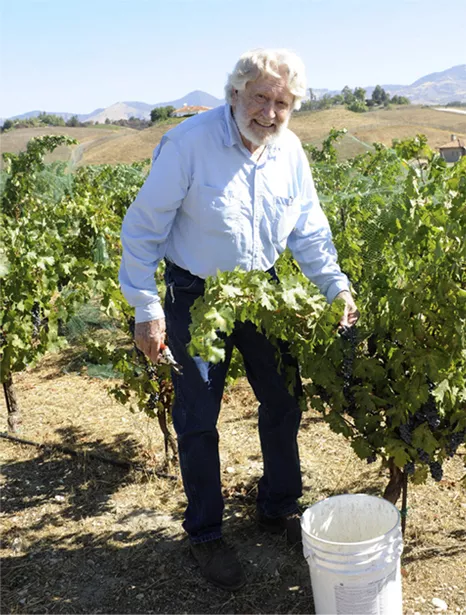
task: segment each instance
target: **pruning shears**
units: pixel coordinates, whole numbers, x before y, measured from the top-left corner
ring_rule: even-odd
[[[166,344],[162,343],[160,347],[160,362],[170,365],[176,374],[181,375],[182,373],[182,366],[178,363],[176,361],[170,349]]]

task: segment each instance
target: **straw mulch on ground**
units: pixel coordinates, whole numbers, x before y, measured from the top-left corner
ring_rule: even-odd
[[[107,395],[108,381],[66,371],[72,357],[67,352],[46,357],[38,367],[16,375],[17,393],[25,416],[21,437],[43,443],[61,443],[76,449],[98,452],[108,457],[142,462],[147,471],[126,470],[89,458],[78,458],[0,440],[3,471],[2,613],[313,613],[308,566],[300,551],[289,549],[281,536],[262,535],[254,525],[255,489],[262,468],[256,424],[257,404],[246,382],[242,381],[226,393],[219,427],[225,501],[225,537],[235,544],[246,569],[248,585],[235,595],[210,587],[199,574],[189,554],[181,523],[185,501],[176,466],[168,470],[175,478],[160,478],[152,473],[164,465],[163,443],[156,423],[142,414],[134,415]],[[402,566],[405,615],[432,614],[445,603],[449,614],[466,613],[466,497],[458,482],[465,471],[463,453],[446,464],[444,478],[439,485],[430,480],[424,486],[410,486],[408,523]],[[361,492],[380,495],[387,482],[387,474],[378,463],[369,465],[357,459],[344,439],[333,434],[315,411],[309,410],[304,416],[300,437],[304,489],[303,506],[333,494]],[[0,431],[6,431],[6,410],[2,398]]]

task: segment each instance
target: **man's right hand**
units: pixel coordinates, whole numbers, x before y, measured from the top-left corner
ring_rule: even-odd
[[[148,359],[154,363],[158,363],[161,344],[165,342],[166,328],[165,318],[158,319],[146,322],[136,323],[135,328],[135,343],[138,349],[142,351]]]

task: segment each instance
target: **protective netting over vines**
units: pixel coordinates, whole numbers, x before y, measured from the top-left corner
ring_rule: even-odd
[[[347,437],[360,458],[389,460],[421,482],[429,473],[439,480],[443,461],[458,449],[466,435],[466,216],[466,158],[451,166],[427,148],[424,136],[388,146],[375,145],[373,151],[347,161],[338,161],[333,145],[343,132],[333,130],[320,149],[306,145],[319,196],[331,226],[341,266],[352,282],[361,317],[356,330],[337,334],[341,305],[328,306],[320,293],[302,274],[288,252],[276,263],[281,283],[277,286],[264,272],[226,272],[206,281],[206,295],[194,309],[191,350],[214,362],[222,359],[222,333],[229,333],[236,320],[251,320],[271,337],[285,339],[299,362],[309,405],[321,412],[332,429]],[[120,231],[123,215],[139,190],[149,169],[147,164],[83,167],[72,173],[63,164],[43,165],[42,153],[72,141],[64,137],[43,137],[31,141],[24,155],[8,156],[2,176],[0,263],[0,379],[3,383],[15,372],[36,361],[51,346],[63,343],[63,337],[87,339],[88,351],[95,361],[114,368],[122,376],[112,391],[122,403],[134,403],[154,417],[154,403],[167,405],[168,393],[160,395],[159,384],[133,348],[130,333],[132,312],[119,292]],[[102,343],[92,335],[102,324],[96,312],[97,305],[126,338],[126,344]],[[241,363],[233,361],[233,375],[241,374]],[[156,274],[163,294],[162,266]]]
[[[262,274],[222,274],[207,284],[207,301],[197,303],[194,318],[192,350],[218,361],[223,341],[214,333],[219,329],[228,333],[235,319],[250,319],[272,336],[288,340],[292,353],[298,358],[310,405],[322,412],[332,428],[349,438],[358,455],[372,462],[378,457],[393,461],[420,482],[429,473],[439,481],[443,459],[453,454],[466,436],[466,248],[464,233],[466,226],[466,162],[452,166],[427,149],[425,138],[419,137],[387,148],[378,145],[372,153],[344,162],[338,162],[333,144],[340,132],[333,131],[321,150],[307,146],[319,196],[331,225],[342,268],[351,280],[362,317],[355,330],[336,335],[338,315],[323,305],[318,290],[301,275],[288,253],[277,263],[282,286],[266,285]]]

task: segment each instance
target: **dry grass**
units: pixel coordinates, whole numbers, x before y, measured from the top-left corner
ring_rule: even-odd
[[[369,146],[378,141],[389,146],[394,138],[399,139],[411,138],[419,133],[427,135],[429,147],[436,148],[448,141],[453,133],[459,136],[466,136],[466,116],[459,114],[440,112],[433,109],[418,107],[400,107],[384,110],[380,110],[359,114],[350,112],[345,109],[331,109],[326,111],[305,113],[294,116],[290,124],[291,129],[299,136],[302,141],[318,145],[329,132],[331,128],[346,128],[348,133],[339,146],[340,155],[345,158],[364,152],[368,148],[356,143],[358,139]]]
[[[347,128],[348,134],[342,140],[338,150],[344,159],[366,151],[375,142],[381,142],[390,145],[393,138],[404,138],[413,137],[418,133],[424,133],[428,137],[429,145],[434,148],[449,141],[451,133],[466,137],[466,116],[459,114],[441,112],[426,108],[417,107],[385,109],[361,114],[350,112],[343,108],[336,108],[325,111],[297,114],[292,117],[290,127],[303,142],[319,145],[328,134],[331,128]],[[84,154],[82,164],[130,162],[151,157],[153,150],[165,133],[171,128],[173,124],[167,124],[124,135],[110,142],[92,144]]]
[[[431,109],[418,107],[400,108],[381,110],[360,114],[341,109],[331,109],[326,111],[305,113],[294,115],[289,126],[303,142],[319,145],[328,134],[331,128],[347,128],[348,134],[342,141],[339,147],[340,155],[345,158],[364,152],[375,142],[381,142],[389,146],[394,138],[408,138],[420,133],[426,134],[430,146],[434,148],[449,141],[452,133],[466,137],[466,115],[442,112]],[[125,135],[111,142],[93,144],[84,154],[82,164],[130,162],[151,157],[153,150],[163,136],[173,125],[168,124]]]
[[[235,596],[210,587],[200,576],[190,558],[180,524],[185,503],[181,482],[163,480],[139,473],[130,473],[93,460],[83,461],[1,441],[4,479],[3,514],[4,532],[2,586],[4,613],[313,613],[308,567],[301,554],[288,548],[281,537],[263,536],[253,523],[255,486],[262,470],[256,423],[256,402],[246,382],[241,381],[225,395],[219,426],[224,493],[226,501],[225,534],[237,547],[247,572],[248,586]],[[23,437],[42,442],[63,442],[79,449],[95,450],[108,456],[144,461],[150,469],[163,466],[162,439],[154,422],[143,415],[133,415],[107,395],[105,382],[62,372],[74,357],[69,353],[48,356],[39,367],[16,375],[18,396],[24,411]],[[432,597],[445,599],[450,614],[466,613],[466,498],[458,482],[464,470],[460,456],[447,463],[444,481],[410,488],[408,527],[402,564],[405,615],[435,613]],[[300,438],[304,487],[303,506],[335,493],[360,492],[380,494],[388,478],[377,463],[369,466],[355,457],[344,439],[332,433],[315,412],[310,411],[304,415]],[[6,430],[5,407],[1,405],[0,429]]]
[[[412,106],[373,111],[361,114],[350,112],[343,108],[335,108],[324,111],[303,113],[292,116],[290,127],[300,138],[303,142],[319,145],[328,134],[331,128],[347,128],[348,132],[339,145],[340,157],[347,158],[366,151],[375,142],[381,142],[389,146],[394,138],[402,139],[413,137],[419,133],[426,134],[430,147],[435,148],[449,141],[451,133],[466,139],[466,115],[439,111],[429,108]],[[59,148],[48,160],[71,160],[75,164],[129,163],[150,158],[154,149],[164,134],[181,120],[174,120],[173,123],[158,125],[141,131],[113,126],[94,128],[30,128],[11,131],[2,136],[2,151],[17,152],[25,148],[27,141],[33,136],[44,134],[68,134],[78,139],[80,145],[72,151],[68,148]]]
[[[100,125],[99,127],[39,127],[11,130],[1,135],[1,143],[0,152],[10,152],[15,154],[25,150],[28,142],[31,138],[46,135],[67,135],[74,138],[79,142],[77,146],[70,147],[64,146],[58,147],[53,153],[46,156],[46,162],[61,161],[70,161],[75,164],[80,160],[84,151],[91,145],[98,147],[109,140],[118,139],[123,137],[129,133],[137,132],[131,129],[115,126]]]
[[[103,162],[112,164],[119,163],[129,163],[146,159],[152,157],[153,150],[167,131],[181,122],[177,119],[172,122],[160,124],[141,131],[134,131],[130,134],[123,135],[122,137],[114,141],[100,144],[96,143],[86,151],[82,160],[81,164],[99,164]]]
[[[26,149],[27,142],[34,137],[49,135],[68,135],[76,139],[81,143],[83,143],[106,136],[113,135],[118,132],[119,136],[129,131],[135,132],[131,129],[111,125],[110,126],[92,127],[82,128],[84,127],[55,127],[49,126],[25,128],[7,131],[1,135],[1,152],[8,152],[17,153]]]

